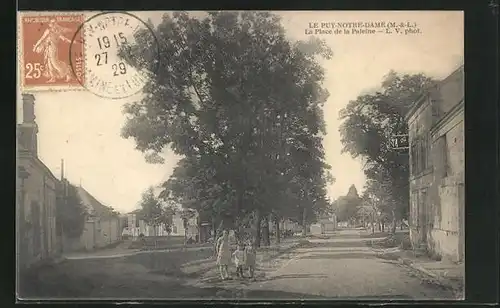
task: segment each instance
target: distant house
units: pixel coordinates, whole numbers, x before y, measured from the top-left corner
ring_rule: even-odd
[[[321,226],[322,234],[333,232],[337,229],[337,218],[335,214],[328,214],[330,215],[325,215],[321,216],[318,222]]]
[[[195,212],[194,216],[187,221],[187,228],[184,228],[184,222],[181,213],[177,213],[173,216],[172,221],[172,235],[183,236],[187,235],[188,238],[192,238],[194,240],[199,236],[198,223],[198,213]]]
[[[110,207],[104,205],[100,202],[85,189],[81,186],[77,187],[78,194],[86,210],[86,217],[85,226],[82,235],[76,239],[71,239],[63,236],[63,248],[65,252],[84,250],[91,250],[107,246],[115,243],[121,240],[121,227],[120,218],[118,214],[112,211]]]
[[[131,212],[126,215],[127,222],[127,226],[122,229],[122,235],[130,236],[135,238],[142,234],[145,236],[168,236],[168,231],[165,225],[161,224],[160,226],[156,226],[156,231],[153,226],[147,224],[144,220],[140,219],[140,209]]]
[[[302,228],[299,223],[287,219],[280,222],[280,230],[281,232],[288,231],[292,231],[290,232],[297,233],[302,232]],[[271,224],[270,229],[273,233],[274,232],[276,231],[276,227],[275,224]]]
[[[17,167],[16,186],[17,208],[17,244],[18,268],[26,268],[40,261],[50,259],[58,255],[59,251],[56,233],[56,201],[59,190],[59,182],[46,165],[38,157],[37,137],[38,127],[35,121],[34,104],[34,96],[29,94],[23,94],[23,121],[17,128]]]

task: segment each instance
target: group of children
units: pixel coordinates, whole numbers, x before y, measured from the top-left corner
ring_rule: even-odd
[[[256,253],[254,248],[251,243],[247,243],[247,245],[238,244],[237,248],[231,255],[228,236],[228,232],[225,230],[223,233],[222,237],[218,239],[216,248],[217,250],[217,262],[222,280],[229,279],[228,267],[232,258],[236,267],[236,273],[239,278],[245,278],[243,273],[244,269],[248,269],[248,274],[250,278],[253,278],[255,269],[256,261]]]

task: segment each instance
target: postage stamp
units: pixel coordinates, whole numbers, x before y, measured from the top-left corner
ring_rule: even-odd
[[[19,48],[19,62],[21,85],[22,89],[31,91],[44,90],[51,91],[55,90],[74,89],[82,88],[81,80],[85,81],[85,49],[82,38],[85,33],[79,32],[76,41],[80,42],[74,45],[71,51],[75,60],[75,67],[74,72],[70,65],[70,46],[74,35],[85,19],[84,14],[53,13],[45,15],[38,13],[24,13],[20,16]]]
[[[41,91],[82,90],[89,91],[98,96],[109,99],[119,99],[128,97],[137,93],[143,88],[147,81],[147,73],[146,66],[151,71],[151,63],[132,63],[126,55],[128,48],[136,43],[137,37],[146,42],[150,42],[153,59],[158,59],[159,51],[158,44],[153,32],[145,22],[131,13],[123,12],[101,12],[76,14],[60,13],[43,14],[26,12],[21,14],[20,23],[20,39],[19,54],[21,85],[22,90],[34,92]]]

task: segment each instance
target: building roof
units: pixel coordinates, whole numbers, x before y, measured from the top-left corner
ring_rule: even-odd
[[[18,152],[18,157],[20,158],[24,158],[31,159],[39,168],[45,172],[45,175],[49,176],[49,177],[57,183],[59,183],[59,180],[52,172],[43,162],[41,159],[34,155],[30,152],[20,148]]]
[[[112,211],[110,207],[104,205],[82,187],[80,185],[77,189],[79,195],[88,213],[95,216],[101,217],[105,217],[116,216]]]
[[[462,72],[464,68],[464,65],[462,64],[445,78],[438,82],[432,87],[420,95],[405,116],[405,120],[408,121],[412,116],[419,108],[424,103],[426,99],[431,93],[432,92],[439,89],[441,85],[445,84],[451,77],[459,73],[463,73]]]

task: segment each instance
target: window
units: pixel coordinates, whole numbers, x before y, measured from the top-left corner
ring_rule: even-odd
[[[410,218],[409,220],[410,226],[414,227],[418,227],[418,210],[419,206],[418,204],[419,200],[418,196],[418,192],[417,190],[413,190],[411,196],[411,201]]]
[[[444,135],[440,137],[440,144],[439,142],[442,159],[442,178],[444,178],[448,176],[450,172],[449,169],[449,154],[447,140],[446,135]]]
[[[413,140],[411,144],[410,145],[410,163],[411,161],[410,168],[411,168],[410,171],[412,175],[416,175],[418,173],[417,166],[418,155],[417,150],[417,140]]]
[[[429,139],[428,134],[424,134],[415,138],[410,146],[410,158],[411,162],[410,166],[411,168],[410,170],[412,175],[418,175],[426,170],[430,165],[429,152],[430,154]]]

